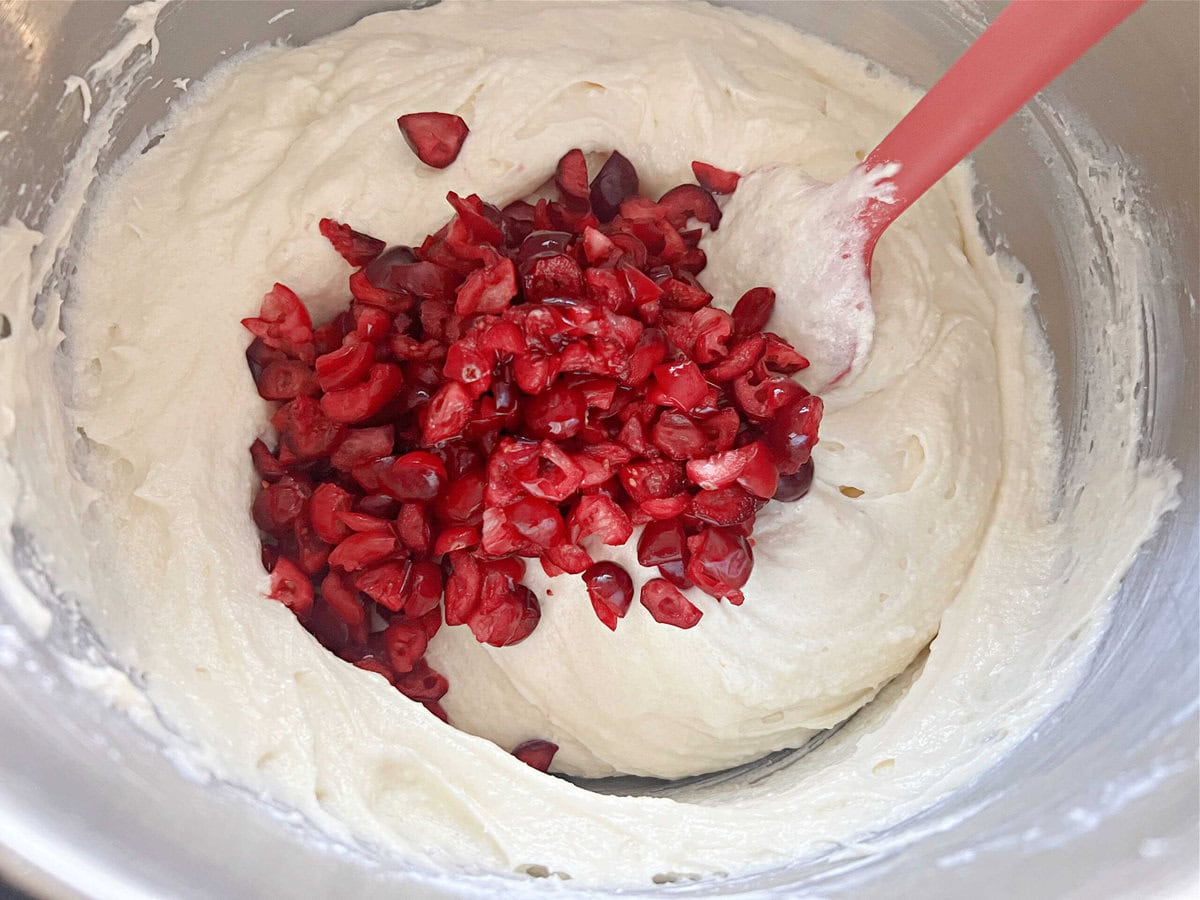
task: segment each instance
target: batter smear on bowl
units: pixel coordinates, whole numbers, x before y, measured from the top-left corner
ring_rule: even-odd
[[[640,601],[656,622],[686,629],[697,625],[704,611],[681,592],[691,588],[739,606],[753,566],[752,537],[756,514],[769,500],[796,501],[811,482],[822,402],[791,377],[809,364],[783,337],[765,331],[776,297],[769,287],[752,287],[728,314],[717,308],[698,278],[707,262],[699,240],[721,221],[720,207],[706,187],[682,183],[654,201],[639,194],[634,165],[614,151],[589,183],[585,154],[575,148],[558,160],[553,179],[558,199],[496,207],[475,196],[447,195],[455,217],[416,248],[393,246],[326,217],[318,228],[351,267],[348,308],[317,328],[298,295],[280,283],[265,295],[259,315],[242,321],[255,338],[246,354],[261,397],[281,403],[270,418],[279,438],[274,451],[256,439],[250,453],[262,481],[253,505],[274,598],[286,604],[327,649],[387,679],[444,719],[439,700],[449,685],[422,657],[441,624],[468,626],[479,642],[502,648],[526,640],[541,618],[541,600],[523,582],[527,559],[537,561],[548,576],[581,575],[596,617],[611,631],[630,609],[634,588],[629,572],[613,561],[593,559],[595,549],[637,539],[637,563],[658,572],[641,586]],[[452,124],[444,114],[421,113],[398,120],[419,158],[453,161],[466,127],[452,129],[452,155],[427,131]],[[695,162],[694,171],[732,192],[738,176]]]

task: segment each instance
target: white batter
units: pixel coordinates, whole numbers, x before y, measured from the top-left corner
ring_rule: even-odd
[[[913,103],[914,94],[888,77],[869,77],[863,62],[770,22],[694,5],[621,8],[445,5],[430,10],[379,15],[307,48],[263,51],[196,89],[154,150],[134,158],[97,206],[79,260],[78,309],[64,308],[74,421],[87,438],[86,478],[102,493],[81,516],[93,548],[94,620],[119,656],[145,677],[153,701],[212,770],[292,803],[317,821],[437,864],[506,872],[540,866],[588,884],[642,885],[660,873],[720,874],[785,862],[919,810],[993,761],[1058,701],[1076,667],[1045,661],[1088,639],[1097,601],[1170,492],[1166,477],[1155,481],[1120,540],[1058,594],[1068,528],[1051,520],[1059,459],[1049,364],[1030,325],[1027,285],[982,249],[965,171],[954,172],[890,228],[875,257],[873,344],[861,370],[828,390],[813,492],[800,504],[767,507],[756,526],[756,567],[740,609],[697,596],[705,617],[690,632],[657,625],[637,603],[612,634],[595,619],[578,578],[529,579],[545,600],[540,628],[516,648],[483,648],[464,627],[441,630],[430,658],[452,681],[444,704],[455,724],[497,744],[446,726],[383,682],[326,654],[281,604],[266,600],[256,532],[247,512],[256,481],[246,449],[268,417],[241,359],[248,338],[240,323],[275,279],[295,288],[321,318],[344,304],[347,268],[315,229],[326,214],[393,242],[416,242],[447,219],[446,190],[470,191],[501,204],[537,189],[566,148],[629,156],[651,195],[687,179],[694,157],[744,172],[781,160],[829,182],[844,174]],[[724,768],[803,741],[854,713],[911,663],[937,634],[927,659],[822,748],[777,776],[767,795],[717,785],[674,800],[600,796],[530,770],[504,751],[529,737],[559,743],[556,769],[575,774],[633,773],[672,777]],[[733,198],[704,279],[726,305],[745,289],[731,260],[758,255],[766,273],[787,247],[738,243],[737,216],[777,215],[749,189]],[[441,172],[420,166],[397,133],[395,117],[418,109],[460,113],[473,129],[456,164]],[[617,553],[637,577],[631,547]]]

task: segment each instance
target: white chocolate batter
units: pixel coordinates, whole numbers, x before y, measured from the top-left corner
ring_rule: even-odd
[[[446,190],[473,191],[498,204],[532,192],[570,146],[601,154],[617,147],[636,164],[649,194],[687,179],[693,157],[744,172],[780,160],[830,182],[847,171],[912,104],[913,94],[890,79],[867,77],[862,62],[770,22],[676,3],[615,10],[449,4],[427,11],[378,15],[311,47],[261,52],[198,89],[157,146],[110,184],[79,255],[78,309],[64,309],[76,421],[88,440],[87,476],[103,497],[83,515],[93,545],[94,619],[117,654],[145,677],[152,699],[215,771],[292,803],[321,823],[438,864],[509,872],[539,865],[589,884],[645,884],[655,873],[719,874],[785,862],[918,811],[992,762],[1062,697],[1075,667],[1045,665],[1054,652],[1086,639],[1095,604],[1170,492],[1162,479],[1095,572],[1074,573],[1079,596],[1056,594],[1068,529],[1052,520],[1058,450],[1048,361],[1030,327],[1026,286],[981,247],[966,172],[957,171],[903,216],[884,238],[875,257],[873,346],[860,373],[827,391],[814,491],[802,503],[765,510],[755,531],[757,565],[740,609],[699,598],[705,618],[689,632],[656,625],[637,604],[613,635],[594,618],[578,578],[530,579],[539,593],[551,587],[538,631],[520,646],[480,647],[466,628],[441,630],[430,659],[453,683],[444,703],[455,723],[500,745],[448,728],[383,682],[326,654],[281,605],[260,597],[265,584],[248,507],[255,481],[246,449],[267,419],[241,357],[248,338],[239,323],[275,279],[291,285],[321,315],[344,303],[347,268],[315,230],[325,214],[394,242],[415,242],[447,219]],[[937,633],[923,670],[895,685],[826,745],[779,775],[768,797],[717,785],[680,800],[603,797],[529,770],[504,751],[531,736],[559,742],[558,769],[572,774],[690,775],[748,761],[843,721],[910,664]],[[397,115],[427,108],[463,114],[473,130],[456,164],[438,173],[419,165],[395,130]],[[721,253],[779,258],[780,247],[739,247],[732,214],[713,240],[707,282],[727,304],[745,288]]]

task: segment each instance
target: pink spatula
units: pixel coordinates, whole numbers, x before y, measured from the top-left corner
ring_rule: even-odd
[[[1142,4],[1143,0],[1014,0],[852,173],[832,185],[817,183],[792,166],[771,166],[745,176],[726,206],[722,226],[706,247],[711,265],[728,287],[774,282],[780,301],[775,310],[783,331],[814,364],[807,374],[810,389],[818,391],[840,380],[865,358],[873,330],[869,276],[872,257],[879,237],[897,217],[1027,101]],[[783,265],[764,271],[764,255],[751,250],[756,246],[779,246],[779,220],[753,214],[766,203],[787,213],[788,244],[798,247]]]

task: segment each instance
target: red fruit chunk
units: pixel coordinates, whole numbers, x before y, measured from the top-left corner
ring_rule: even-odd
[[[273,401],[290,400],[298,396],[316,393],[317,382],[310,367],[298,360],[282,359],[268,363],[257,378],[256,383],[260,396],[264,399]]]
[[[281,556],[276,562],[270,578],[271,588],[269,596],[287,606],[299,618],[306,617],[314,604],[314,592],[308,575],[290,560]]]
[[[685,569],[687,577],[701,590],[718,599],[728,599],[735,605],[740,605],[743,598],[740,589],[748,580],[753,564],[752,552],[744,536],[730,528],[706,528],[698,534],[688,538],[689,557]]]
[[[329,392],[321,400],[321,408],[329,418],[341,423],[357,423],[374,416],[397,394],[403,382],[403,376],[399,367],[390,363],[375,363],[370,368],[367,380],[347,389]]]
[[[767,287],[756,287],[747,291],[737,302],[732,313],[735,332],[739,337],[745,337],[762,331],[772,314],[776,296],[774,291]]]
[[[347,512],[351,509],[353,498],[347,491],[333,483],[323,483],[316,488],[311,498],[309,515],[314,528],[321,539],[330,544],[337,544],[349,535],[350,530],[338,517],[338,512]]]
[[[519,500],[505,510],[508,523],[522,539],[540,548],[549,549],[563,540],[566,533],[565,525],[556,505],[535,497],[528,497]]]
[[[439,500],[435,508],[439,517],[447,522],[461,524],[476,524],[481,521],[484,502],[484,493],[486,478],[484,471],[475,469],[449,481],[445,492]]]
[[[587,209],[590,205],[590,193],[586,160],[582,151],[576,148],[567,152],[558,162],[554,179],[562,201],[570,207]]]
[[[753,495],[738,485],[734,484],[719,489],[702,491],[691,498],[690,514],[694,518],[707,523],[720,526],[729,526],[738,525],[752,520],[758,508],[758,503]]]
[[[454,551],[447,554],[448,572],[445,589],[445,622],[451,626],[465,624],[478,605],[482,586],[483,575],[480,563],[473,555],[464,551]]]
[[[763,355],[765,351],[766,340],[760,333],[748,337],[735,344],[725,359],[705,370],[704,376],[708,381],[718,383],[727,383],[750,371]]]
[[[256,471],[265,479],[269,481],[276,481],[285,474],[287,470],[280,462],[276,456],[272,454],[266,444],[260,439],[256,439],[250,447],[250,452]]]
[[[428,641],[424,628],[418,623],[405,620],[394,622],[383,632],[383,643],[389,663],[397,673],[407,673],[412,671],[427,649]]]
[[[571,541],[577,544],[584,538],[596,534],[604,544],[611,546],[621,546],[632,536],[633,526],[628,516],[611,498],[602,494],[582,496],[567,518],[567,528]]]
[[[707,190],[715,194],[729,194],[734,192],[741,177],[738,173],[720,169],[710,164],[699,161],[693,161],[691,167],[698,183]]]
[[[823,402],[816,395],[808,395],[781,409],[768,425],[765,437],[765,443],[781,475],[795,474],[810,459],[813,446],[818,442],[817,434],[823,411]]]
[[[726,312],[710,307],[704,307],[693,314],[688,325],[690,353],[694,360],[703,365],[714,363],[728,354],[730,341],[734,328],[733,319]]]
[[[638,512],[654,520],[664,520],[673,518],[682,514],[688,509],[690,502],[690,496],[684,492],[665,498],[654,498],[641,502],[638,507]]]
[[[371,532],[354,533],[343,540],[330,554],[329,563],[346,571],[355,571],[385,559],[394,553],[396,548],[395,540],[391,535]]]
[[[352,587],[344,577],[335,572],[329,572],[321,583],[321,592],[322,598],[331,611],[347,625],[357,627],[363,625],[367,619],[367,613],[357,590]]]
[[[705,455],[709,448],[710,441],[700,427],[687,416],[680,412],[666,409],[657,419],[651,431],[651,442],[673,460],[688,460]]]
[[[646,567],[653,567],[683,560],[686,552],[686,535],[682,524],[677,518],[663,521],[653,521],[646,525],[638,541],[637,552],[638,563]]]
[[[544,439],[539,446],[536,470],[528,476],[522,475],[520,482],[522,488],[529,492],[532,496],[556,502],[565,501],[579,490],[583,479],[583,469],[555,443]]]
[[[311,460],[327,455],[344,434],[344,427],[324,412],[323,404],[308,396],[300,396],[286,406],[286,415],[281,432],[282,442],[301,460]]]
[[[802,498],[809,492],[813,480],[814,466],[811,458],[793,474],[780,476],[778,487],[772,499],[786,502],[793,502]]]
[[[431,667],[423,658],[415,662],[410,671],[401,674],[394,679],[395,687],[408,698],[419,702],[434,703],[445,695],[449,686],[447,679]]]
[[[702,612],[684,596],[675,585],[663,578],[655,578],[646,582],[641,589],[640,602],[657,622],[684,629],[688,629],[696,625],[702,616]]]
[[[455,301],[455,310],[458,315],[463,316],[475,313],[497,313],[506,309],[517,293],[516,269],[511,259],[501,258],[484,268],[475,270],[458,288]]]
[[[276,482],[264,485],[255,498],[252,508],[253,518],[260,529],[276,536],[280,536],[290,530],[295,520],[303,515],[309,499],[311,488],[307,483],[286,475]]]
[[[336,468],[345,472],[391,454],[394,444],[394,429],[392,424],[368,428],[347,429],[344,438],[331,455],[331,463]]]
[[[520,642],[531,634],[540,619],[540,607],[532,591],[522,584],[516,582],[507,574],[493,567],[489,567],[484,576],[478,605],[471,614],[467,624],[479,642],[498,647],[509,646]]]
[[[787,342],[777,335],[768,332],[763,335],[767,340],[764,356],[764,360],[768,370],[785,374],[792,374],[808,367],[809,361]]]
[[[417,555],[424,555],[431,549],[433,537],[431,525],[425,505],[421,503],[403,503],[394,527],[396,535],[406,549]]]
[[[639,181],[636,170],[630,161],[618,152],[614,150],[590,185],[590,199],[592,210],[601,223],[610,221],[618,214],[621,203],[638,193]]]
[[[546,556],[550,562],[563,572],[571,574],[581,574],[593,564],[593,560],[583,548],[575,544],[559,543],[546,549]]]
[[[311,320],[307,310],[296,294],[284,285],[276,283],[271,291],[264,296],[258,317],[242,319],[242,324],[267,346],[281,351],[306,363],[311,363],[315,355],[312,345],[313,336]]]
[[[681,560],[675,562],[665,563],[658,566],[658,570],[663,577],[682,590],[688,589],[694,586],[687,578],[685,572],[685,563]]]
[[[315,362],[316,376],[322,390],[327,391],[343,390],[357,384],[366,378],[375,360],[375,353],[373,345],[367,341],[353,344],[347,344],[334,351],[317,357]]]
[[[387,495],[401,501],[424,501],[433,500],[438,495],[446,481],[447,475],[443,461],[433,454],[425,451],[414,451],[395,458],[380,476],[380,488]]]
[[[684,487],[683,471],[678,464],[661,460],[651,462],[631,463],[623,467],[620,473],[620,479],[623,486],[632,499],[638,503],[653,499],[660,499],[670,497],[680,492]]]
[[[455,161],[469,132],[468,127],[462,118],[456,115],[438,112],[425,112],[402,115],[397,121],[408,145],[422,162],[434,168],[445,168]]]
[[[653,402],[659,402],[660,397],[664,403],[673,405],[683,411],[691,410],[704,399],[708,390],[708,384],[696,363],[689,360],[680,362],[662,364],[654,368],[654,374],[657,390],[650,395]]]
[[[559,383],[543,393],[535,396],[526,403],[524,409],[525,426],[532,437],[559,441],[575,436],[583,426],[586,414],[586,399],[582,391]]]
[[[438,532],[434,542],[433,553],[438,556],[457,550],[470,549],[478,546],[482,537],[479,526],[449,526]]]
[[[513,756],[535,769],[542,772],[547,772],[558,749],[556,744],[542,740],[532,740],[522,743],[511,752]]]
[[[621,566],[609,561],[602,561],[591,566],[582,575],[593,609],[600,620],[611,630],[615,630],[618,619],[625,616],[635,595],[631,576]]]
[[[320,233],[330,241],[336,251],[353,267],[364,267],[382,253],[386,246],[385,242],[355,230],[349,226],[328,218],[322,218],[319,222]]]
[[[702,187],[689,184],[684,184],[670,190],[660,198],[658,202],[676,227],[683,227],[689,219],[694,218],[708,225],[714,230],[718,228],[722,215],[721,211],[711,193]]]
[[[441,600],[443,589],[443,579],[440,567],[429,562],[418,562],[411,565],[404,604],[404,613],[410,617],[423,616],[437,610]]]
[[[404,608],[406,592],[410,576],[411,564],[407,561],[387,561],[371,567],[357,576],[354,582],[356,587],[381,606],[393,612],[399,612]],[[379,538],[383,536],[363,535],[354,536],[360,538]]]
[[[688,478],[703,490],[711,491],[728,486],[736,482],[755,495],[767,500],[773,495],[777,486],[777,474],[766,447],[759,440],[740,448],[716,454],[707,458],[690,460],[686,467]]]
[[[424,412],[422,439],[425,445],[432,446],[461,435],[471,418],[473,410],[472,400],[466,388],[458,381],[449,381],[433,396]]]

